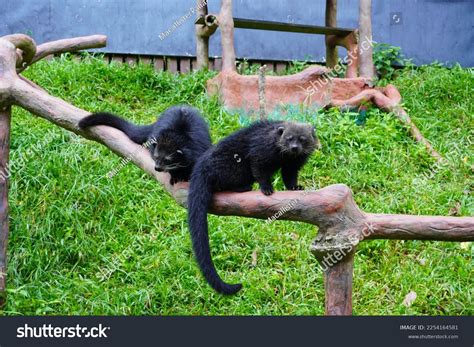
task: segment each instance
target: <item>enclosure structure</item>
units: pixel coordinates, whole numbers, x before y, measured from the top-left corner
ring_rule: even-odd
[[[208,67],[209,38],[219,27],[221,31],[222,69],[217,76],[207,82],[207,92],[211,95],[218,95],[225,107],[231,110],[237,110],[251,113],[262,109],[262,95],[265,101],[264,110],[271,111],[282,105],[303,105],[307,106],[352,108],[371,103],[380,108],[393,113],[409,130],[413,138],[425,146],[429,154],[439,161],[444,159],[423,136],[401,105],[401,95],[393,85],[373,88],[374,69],[372,57],[372,33],[371,14],[372,4],[371,0],[359,0],[359,29],[337,28],[337,0],[326,0],[326,26],[312,26],[234,18],[232,14],[232,0],[221,0],[221,9],[219,14],[208,14],[207,3],[197,0],[196,37],[197,41],[196,52],[198,68]],[[266,76],[264,91],[259,84],[259,75],[240,75],[236,69],[236,57],[234,43],[234,27],[249,29],[269,30],[317,34],[324,34],[326,38],[326,52],[327,67],[312,66],[299,73],[286,76]],[[337,46],[346,47],[348,56],[344,60],[347,66],[345,78],[337,78],[338,72],[343,69],[338,60]]]
[[[231,215],[255,218],[269,218],[284,210],[288,210],[279,219],[305,222],[318,227],[318,234],[310,248],[325,270],[324,274],[326,295],[326,315],[350,315],[352,311],[352,284],[353,260],[359,242],[375,239],[431,240],[444,241],[474,241],[474,217],[417,216],[403,215],[372,214],[361,211],[354,202],[350,188],[338,183],[313,192],[290,191],[276,192],[268,197],[256,191],[243,193],[224,192],[215,194],[210,212],[219,215]],[[19,34],[0,37],[0,172],[8,172],[8,159],[11,106],[17,106],[79,135],[103,144],[118,155],[128,159],[163,185],[179,204],[186,205],[188,183],[169,184],[168,174],[155,172],[153,160],[146,149],[134,143],[122,131],[106,126],[98,126],[82,131],[78,126],[78,122],[89,113],[49,94],[39,86],[20,75],[21,71],[40,59],[50,54],[104,46],[107,38],[101,35],[51,42],[37,46],[31,38],[25,35]],[[8,234],[8,174],[0,182],[0,295],[2,304],[5,298],[7,264],[6,253]]]

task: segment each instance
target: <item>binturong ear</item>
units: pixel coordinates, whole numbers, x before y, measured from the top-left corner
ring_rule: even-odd
[[[282,125],[281,127],[278,127],[277,131],[279,135],[282,135],[285,129]]]
[[[311,134],[314,140],[315,138],[316,140],[316,128],[313,126],[309,125],[309,126],[311,130]]]

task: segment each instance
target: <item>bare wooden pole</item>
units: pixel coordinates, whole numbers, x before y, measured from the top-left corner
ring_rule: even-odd
[[[338,49],[329,36],[333,35],[326,35],[326,65],[330,68],[334,68],[338,62]],[[329,27],[337,27],[337,0],[326,0],[326,6],[325,25]]]
[[[372,10],[372,0],[360,0],[359,7],[359,55],[360,65],[359,69],[361,77],[364,77],[368,79],[373,79],[374,75],[373,55],[372,40],[372,24],[371,20]]]
[[[219,26],[221,30],[222,61],[222,71],[236,71],[236,60],[234,42],[234,25],[232,11],[232,0],[222,0],[221,4],[221,8],[219,16]]]
[[[345,316],[352,315],[352,297],[353,275],[353,271],[354,255],[355,251],[352,251],[348,254],[345,257],[333,265],[328,267],[324,274],[325,298],[325,314],[331,316]]]
[[[9,169],[8,165],[9,157],[10,121],[11,115],[11,108],[7,106],[4,110],[0,109],[0,308],[5,304],[6,296],[6,284],[7,262],[7,249],[9,229],[8,202],[8,185]]]
[[[196,49],[197,69],[209,68],[209,44],[210,36],[216,31],[218,24],[217,17],[213,15],[208,15],[208,9],[206,0],[197,0],[197,17],[204,17],[204,24],[195,24],[196,38]]]

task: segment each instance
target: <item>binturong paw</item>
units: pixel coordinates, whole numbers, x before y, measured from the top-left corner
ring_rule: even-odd
[[[291,186],[290,190],[296,190],[294,191],[299,190],[304,190],[304,187],[300,185],[297,185],[292,187]]]
[[[273,194],[274,192],[273,188],[270,184],[270,186],[261,186],[260,189],[264,195],[268,196]]]

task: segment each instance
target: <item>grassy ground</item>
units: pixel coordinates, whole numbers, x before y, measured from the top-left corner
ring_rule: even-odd
[[[214,293],[202,278],[192,256],[184,209],[177,206],[161,187],[132,165],[125,167],[113,179],[104,178],[121,160],[99,144],[90,142],[16,108],[13,115],[11,150],[11,227],[8,275],[8,303],[3,314],[208,315],[319,315],[324,313],[324,295],[322,277],[318,264],[308,250],[316,231],[313,227],[300,223],[278,221],[270,225],[263,221],[242,218],[209,216],[212,248],[217,267],[225,280],[244,282],[244,290],[234,297],[223,297]],[[441,215],[473,215],[472,160],[474,78],[472,71],[432,66],[403,71],[395,82],[401,91],[410,114],[424,134],[448,160],[448,165],[438,168],[422,147],[412,141],[403,127],[391,116],[374,109],[369,111],[365,126],[355,125],[354,114],[331,110],[313,114],[324,149],[313,156],[301,175],[301,181],[308,188],[318,188],[334,183],[345,183],[352,187],[357,202],[364,210],[372,212]],[[466,315],[474,313],[473,249],[471,244],[391,241],[364,242],[357,251],[354,278],[354,313],[358,315],[379,315],[396,314]],[[151,68],[109,65],[91,57],[80,63],[63,57],[50,62],[39,62],[25,74],[53,94],[90,111],[105,110],[115,112],[140,123],[151,123],[161,111],[175,103],[188,103],[202,110],[209,122],[215,141],[239,128],[239,117],[224,112],[216,99],[209,99],[204,92],[205,81],[214,74],[206,72],[181,76],[153,72]],[[410,290],[419,295],[410,308],[401,303]],[[257,255],[257,265],[251,264],[254,251]],[[281,189],[281,180],[278,176],[274,182]]]

